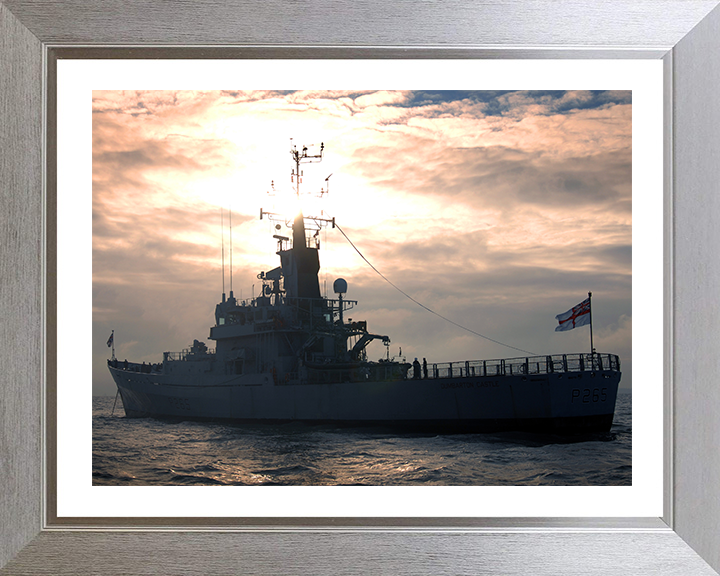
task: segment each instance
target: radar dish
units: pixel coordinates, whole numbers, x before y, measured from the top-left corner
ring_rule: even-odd
[[[344,279],[340,278],[339,278],[334,281],[333,285],[333,289],[335,293],[339,294],[343,294],[347,292],[347,283]]]

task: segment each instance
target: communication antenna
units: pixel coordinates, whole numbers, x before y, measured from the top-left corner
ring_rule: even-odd
[[[303,173],[300,168],[301,164],[310,163],[318,163],[323,160],[324,148],[324,143],[321,142],[319,146],[319,152],[314,153],[313,148],[317,150],[316,145],[303,146],[299,150],[290,138],[291,147],[290,151],[294,166],[291,171],[291,183],[298,198],[300,197],[300,189],[302,181]],[[321,217],[304,215],[304,225],[317,232],[322,228],[329,224],[335,227],[335,218],[330,219]],[[284,214],[272,212],[268,212],[261,208],[260,213],[260,221],[264,216],[268,216],[271,221],[284,222],[286,226],[291,228],[293,225],[293,219]],[[320,196],[329,192],[329,180],[332,175],[332,173],[325,179],[326,187],[320,189],[319,193],[315,193]],[[275,193],[274,181],[272,181],[271,186],[273,193]]]
[[[226,299],[225,288],[225,275],[224,252],[224,210],[221,206],[220,210],[221,214],[221,241],[222,249],[221,247],[222,261],[222,300],[224,303]]]
[[[233,281],[232,277],[233,269],[232,254],[233,250],[232,239],[232,210],[230,205],[229,210],[229,221],[230,243],[230,298],[233,298]]]
[[[322,189],[322,187],[320,191],[320,196],[322,197],[323,194],[328,193],[329,193],[329,180],[333,173],[330,173],[325,180],[326,185],[326,189]]]
[[[291,173],[291,182],[294,182],[295,178],[297,179],[296,186],[296,195],[300,197],[300,187],[302,175],[300,168],[300,163],[310,163],[323,161],[322,160],[324,148],[324,143],[321,143],[319,154],[310,154],[307,146],[303,146],[302,150],[298,150],[296,146],[292,145],[290,152],[295,164],[295,168]]]

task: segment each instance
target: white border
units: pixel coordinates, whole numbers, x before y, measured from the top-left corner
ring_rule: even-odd
[[[658,517],[662,515],[662,381],[663,191],[662,62],[645,60],[491,61],[303,61],[301,66],[278,60],[248,61],[104,61],[59,60],[58,65],[58,259],[58,381],[57,516],[116,517],[260,517],[264,516],[333,517],[528,517]],[[109,89],[288,89],[428,89],[631,89],[633,93],[633,324],[637,329],[633,335],[633,486],[625,487],[109,487],[91,486],[91,375],[81,360],[92,332],[91,291],[91,90]]]

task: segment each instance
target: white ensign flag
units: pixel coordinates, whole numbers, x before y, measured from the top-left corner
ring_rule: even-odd
[[[590,297],[576,306],[564,313],[556,316],[556,318],[559,322],[559,324],[555,329],[555,331],[566,331],[578,327],[590,324]]]

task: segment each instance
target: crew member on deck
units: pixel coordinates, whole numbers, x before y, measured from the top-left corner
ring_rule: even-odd
[[[427,358],[423,358],[422,366],[423,374],[423,378],[426,379],[428,378],[428,367],[426,359]]]
[[[416,379],[420,379],[421,377],[421,366],[417,358],[415,358],[413,364],[413,371],[414,375],[413,378]]]

